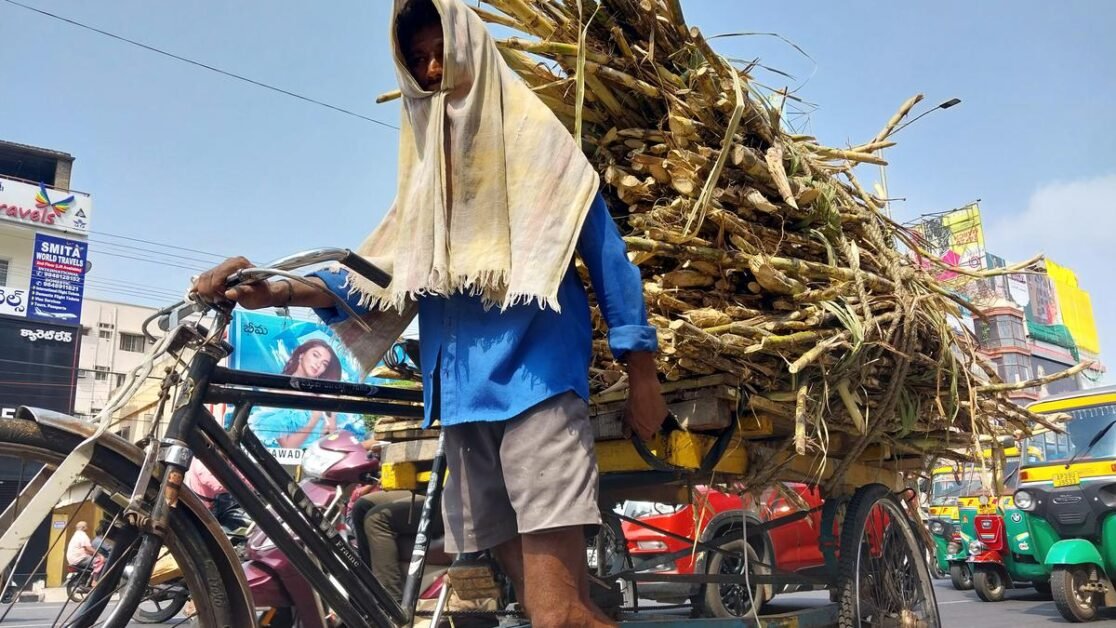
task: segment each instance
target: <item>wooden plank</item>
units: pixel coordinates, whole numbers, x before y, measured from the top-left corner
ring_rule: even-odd
[[[783,452],[771,460],[770,464],[786,464],[779,476],[779,480],[813,483],[829,480],[842,460],[836,458],[824,459],[825,467],[821,469],[823,460],[821,454],[810,454],[799,456],[791,452]],[[881,483],[895,490],[903,488],[898,466],[886,461],[878,466],[859,463],[852,463],[844,476],[842,485],[848,488],[853,488],[873,483]],[[763,446],[753,445],[753,455],[765,450],[768,455],[775,452]],[[763,456],[764,461],[770,459]]]
[[[381,451],[381,463],[388,464],[411,462],[428,462],[433,460],[437,450],[438,439],[424,439],[418,440],[391,443]]]
[[[382,419],[377,422],[372,436],[378,440],[396,441],[413,440],[425,438],[437,438],[439,434],[438,429],[422,429],[423,420],[406,420],[386,421]]]

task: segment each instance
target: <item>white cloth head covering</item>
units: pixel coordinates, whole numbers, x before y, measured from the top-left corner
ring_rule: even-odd
[[[345,323],[337,327],[343,339],[367,367],[375,364],[413,316],[416,296],[464,293],[481,296],[487,304],[502,307],[532,303],[558,310],[557,290],[572,258],[580,230],[598,187],[600,179],[568,131],[528,86],[507,66],[481,19],[460,0],[432,0],[441,17],[445,48],[442,84],[438,91],[425,91],[411,74],[396,36],[395,19],[409,0],[395,0],[391,36],[394,62],[403,100],[399,150],[399,170],[396,200],[381,224],[357,251],[394,276],[385,290],[353,274],[349,285],[374,312],[366,318],[377,332],[371,336]]]

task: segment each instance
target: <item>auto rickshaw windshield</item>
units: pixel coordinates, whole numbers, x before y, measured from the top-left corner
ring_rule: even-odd
[[[951,505],[953,501],[960,497],[976,494],[981,488],[980,479],[974,468],[970,466],[962,470],[935,474],[932,483],[930,504],[934,506]]]
[[[1058,462],[1116,458],[1116,417],[1116,402],[1065,411],[1073,417],[1064,424],[1065,434],[1046,432],[1028,439],[1028,447],[1036,447],[1045,452],[1045,463]],[[1104,433],[1090,449],[1089,443],[1103,431]]]

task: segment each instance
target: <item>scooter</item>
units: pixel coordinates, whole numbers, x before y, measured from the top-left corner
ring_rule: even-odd
[[[299,486],[312,503],[323,511],[325,521],[334,527],[355,546],[355,541],[347,522],[351,494],[359,485],[378,484],[379,458],[369,454],[353,434],[344,431],[321,438],[305,450],[301,463],[302,480]],[[326,616],[311,586],[286,557],[262,531],[254,528],[249,534],[246,549],[246,560],[243,565],[253,598],[258,608],[263,609],[259,618],[259,625],[274,628],[327,628]],[[424,573],[419,600],[436,599],[442,590],[434,583],[444,574],[452,559],[440,551],[439,540],[432,543],[426,554],[428,567]]]

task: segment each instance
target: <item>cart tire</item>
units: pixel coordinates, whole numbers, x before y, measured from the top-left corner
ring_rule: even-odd
[[[1077,565],[1055,567],[1051,575],[1050,583],[1052,591],[1052,596],[1059,613],[1068,621],[1078,623],[1093,621],[1097,615],[1096,595],[1087,593],[1079,593],[1078,587],[1091,581],[1091,567]]]
[[[753,601],[760,610],[766,601],[764,591],[766,587],[757,583],[750,583],[751,593],[742,585],[724,584],[708,584],[703,587],[702,604],[702,611],[705,616],[720,618],[739,618],[751,614]],[[707,573],[718,574],[742,574],[746,565],[750,574],[765,574],[768,570],[758,564],[762,559],[754,546],[738,536],[733,540],[719,546],[726,551],[734,553],[731,557],[721,553],[712,553],[707,562]],[[710,542],[716,546],[726,538],[720,536]]]
[[[838,625],[842,628],[888,625],[915,625],[926,628],[940,628],[941,624],[925,554],[904,507],[887,486],[878,483],[859,488],[849,503],[842,530],[839,557],[840,574],[838,580]]]
[[[967,591],[973,589],[973,578],[971,570],[967,564],[954,562],[950,566],[950,579],[954,588],[959,591]]]
[[[1045,600],[1052,600],[1052,589],[1049,581],[1041,581],[1032,583],[1039,597]]]
[[[996,567],[979,567],[974,569],[972,577],[973,586],[979,598],[985,602],[1001,602],[1004,598],[1006,587],[1005,579]]]

